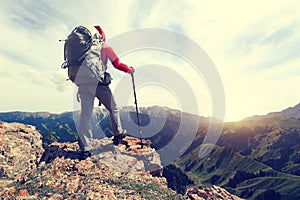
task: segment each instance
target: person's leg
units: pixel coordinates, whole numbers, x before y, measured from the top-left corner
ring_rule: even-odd
[[[92,137],[91,122],[93,110],[94,100],[94,95],[87,91],[85,92],[80,92],[81,112],[79,121],[78,126],[78,141],[80,148],[81,151],[88,151],[92,148],[91,141]]]
[[[96,96],[99,100],[105,107],[109,112],[110,114],[110,119],[112,131],[114,136],[116,136],[124,133],[124,131],[122,128],[119,112],[118,108],[111,91],[109,87],[104,85],[98,85],[96,93]]]

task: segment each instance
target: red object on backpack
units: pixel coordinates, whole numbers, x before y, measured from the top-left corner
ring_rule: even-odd
[[[106,36],[104,32],[100,26],[98,25],[96,26],[94,26],[103,37],[103,41],[106,42]]]
[[[103,44],[101,51],[101,59],[103,64],[106,65],[107,63],[107,58],[109,58],[109,59],[115,68],[124,72],[128,73],[132,73],[133,69],[129,67],[125,64],[120,62],[120,60],[117,55],[112,48],[113,47],[108,46],[107,44]],[[106,36],[102,28],[98,25],[96,26],[94,26],[101,35],[102,35],[104,43],[106,40]]]

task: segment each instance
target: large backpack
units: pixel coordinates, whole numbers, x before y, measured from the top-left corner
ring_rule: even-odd
[[[70,33],[65,41],[64,48],[64,63],[62,64],[62,68],[68,68],[68,75],[69,79],[77,85],[81,85],[82,84],[103,82],[104,78],[105,69],[103,67],[101,59],[101,51],[103,40],[103,38],[94,27],[84,26],[78,26]]]

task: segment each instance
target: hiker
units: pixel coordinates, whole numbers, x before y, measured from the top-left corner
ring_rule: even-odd
[[[93,112],[94,102],[95,97],[99,100],[99,104],[103,104],[110,114],[110,119],[112,131],[114,136],[113,140],[113,144],[117,145],[121,143],[123,138],[126,137],[126,130],[123,130],[121,123],[118,109],[112,93],[108,84],[103,83],[99,81],[98,84],[92,83],[77,83],[70,78],[78,86],[78,93],[81,105],[81,111],[80,118],[78,124],[78,142],[82,153],[89,153],[92,147],[91,141],[92,137],[91,121]],[[91,31],[89,32],[96,31],[102,36],[101,43],[100,54],[102,63],[102,67],[105,73],[107,68],[108,60],[110,61],[115,68],[126,73],[131,74],[135,71],[133,67],[129,67],[125,64],[120,62],[120,60],[115,52],[112,47],[106,44],[106,36],[104,32],[100,26],[93,26]],[[79,30],[78,33],[82,33],[82,30]],[[68,72],[69,76],[70,77],[70,72]],[[76,30],[75,28],[73,32]],[[66,67],[70,68],[69,66]]]

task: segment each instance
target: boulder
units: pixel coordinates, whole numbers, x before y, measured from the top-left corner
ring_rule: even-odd
[[[34,126],[17,123],[10,123],[0,122],[0,178],[4,178],[21,180],[26,178],[26,177],[37,169],[37,166],[43,154],[44,150],[42,146],[42,137],[40,133],[36,129]]]

